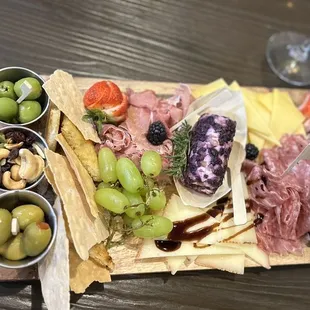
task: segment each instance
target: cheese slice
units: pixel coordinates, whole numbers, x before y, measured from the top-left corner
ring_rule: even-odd
[[[270,112],[270,114],[272,113],[273,103],[273,93],[271,92],[257,92],[257,99],[262,106]]]
[[[217,269],[230,272],[237,274],[244,274],[245,255],[243,254],[240,254],[236,255],[220,255],[200,256],[196,258],[195,263],[200,266],[208,267]]]
[[[155,244],[154,240],[145,239],[140,250],[137,255],[138,259],[165,257],[188,256],[208,255],[221,254],[242,254],[243,252],[236,248],[214,245],[210,246],[206,246],[200,245],[200,247],[195,247],[193,242],[182,242],[180,248],[174,251],[168,252],[163,251],[157,248]]]
[[[272,146],[277,145],[277,146],[281,146],[281,144],[278,139],[277,140],[273,134],[271,135],[266,135],[266,134],[259,131],[258,131],[251,129],[250,129],[252,133],[256,134],[259,137],[265,140],[265,142],[270,142],[268,143]]]
[[[258,133],[260,134],[260,137],[273,143],[279,145],[279,143],[273,134],[269,127],[268,120],[266,121],[263,116],[261,116],[257,110],[257,106],[256,102],[255,93],[251,91],[244,88],[240,88],[240,87],[236,81],[235,81],[230,85],[230,89],[235,90],[241,90],[243,97],[246,109],[247,117],[247,124],[249,132]],[[266,114],[267,116],[268,111],[266,108]],[[261,106],[260,109],[265,108]]]
[[[219,79],[214,81],[206,85],[199,87],[192,92],[192,95],[196,98],[203,96],[208,95],[220,89],[228,86],[224,79],[222,78]]]
[[[269,126],[271,118],[271,111],[267,108],[266,108],[265,104],[261,103],[264,102],[264,98],[269,96],[269,100],[271,99],[272,101],[272,94],[266,93],[261,93],[256,92],[243,88],[242,87],[242,92],[244,96],[250,100],[252,105],[254,106],[256,111],[265,122],[269,128]]]
[[[230,246],[238,249],[244,252],[245,255],[251,259],[251,260],[267,269],[268,269],[272,268],[270,267],[269,256],[263,251],[255,244],[238,244],[226,243],[217,244],[220,246],[228,247]]]
[[[248,134],[248,139],[249,143],[251,143],[255,145],[259,150],[263,149],[265,143],[265,139],[257,135],[256,133],[252,132],[249,131]]]
[[[306,133],[305,128],[303,124],[300,124],[298,128],[295,130],[294,134],[300,134],[306,136]]]
[[[272,112],[271,123],[270,127],[276,138],[279,139],[285,134],[291,134],[295,132],[300,126],[303,122],[305,118],[295,105],[290,96],[287,92],[282,92],[277,89],[273,89],[273,107]]]
[[[173,276],[174,275],[176,274],[176,273],[180,268],[184,262],[185,262],[186,258],[185,256],[180,256],[176,257],[168,257],[167,260],[167,264],[168,268]]]
[[[229,88],[234,91],[240,91],[241,89],[237,81],[233,81],[230,85]]]

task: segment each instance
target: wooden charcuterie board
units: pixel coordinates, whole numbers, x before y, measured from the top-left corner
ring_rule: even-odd
[[[111,249],[110,253],[115,263],[115,269],[113,274],[117,275],[146,273],[167,272],[168,270],[164,259],[152,259],[136,260],[135,258],[140,244],[128,244]],[[175,83],[140,81],[128,81],[122,80],[120,81],[116,81],[117,85],[123,90],[127,88],[131,88],[136,91],[142,91],[146,89],[152,89],[159,95],[167,96],[173,94],[178,84]],[[0,269],[0,281],[17,281],[37,279],[37,272],[36,267],[32,267],[19,270],[7,269]],[[273,255],[270,258],[270,262],[272,266],[310,264],[310,248],[306,248],[302,256],[289,255],[285,256]],[[284,89],[289,92],[296,105],[300,105],[308,90],[292,89]],[[94,78],[76,78],[75,80],[82,92],[99,80]],[[209,269],[193,264],[189,268],[184,266],[179,270],[196,270]],[[251,87],[250,89],[262,92],[266,92],[270,89],[261,87]],[[247,267],[259,266],[247,259],[246,264]],[[190,84],[192,90],[200,86],[199,84]]]

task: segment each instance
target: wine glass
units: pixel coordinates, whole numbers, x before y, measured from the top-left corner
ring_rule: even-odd
[[[268,41],[266,49],[266,56],[268,64],[274,73],[281,79],[290,84],[298,86],[310,85],[310,37],[299,33],[288,31],[290,32],[282,32],[273,34]]]

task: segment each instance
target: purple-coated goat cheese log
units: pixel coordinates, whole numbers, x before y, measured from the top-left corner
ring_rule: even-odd
[[[187,187],[207,195],[213,195],[222,184],[227,168],[228,161],[231,151],[233,143],[233,139],[236,131],[236,122],[226,117],[212,114],[203,114],[194,126],[191,133],[190,146],[186,169],[183,175],[182,183]]]

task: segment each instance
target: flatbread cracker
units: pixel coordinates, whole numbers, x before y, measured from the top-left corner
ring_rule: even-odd
[[[108,231],[101,218],[94,218],[91,214],[82,190],[66,158],[63,156],[46,149],[46,156],[49,168],[53,174],[56,186],[58,190],[64,206],[65,213],[67,217],[72,238],[76,250],[81,259],[86,260],[89,258],[89,250],[98,243],[100,243],[106,239],[108,235]]]
[[[92,215],[97,218],[99,215],[98,207],[95,201],[94,197],[96,190],[94,183],[91,177],[80,161],[79,159],[65,139],[62,134],[58,134],[56,138],[57,141],[61,146],[70,164],[72,169],[73,169],[81,187],[82,187],[83,191],[89,207]]]
[[[111,272],[114,268],[114,264],[112,260],[112,259],[103,243],[102,243],[94,246],[89,252],[90,258],[98,264],[104,267],[107,267]]]
[[[96,131],[91,124],[83,121],[82,118],[85,114],[85,110],[83,102],[83,98],[82,94],[71,75],[61,70],[57,70],[50,76],[49,80],[44,83],[43,87],[50,98],[58,108],[61,111],[75,124],[82,134],[86,140],[92,140],[93,142],[100,143],[100,139]]]
[[[66,234],[65,225],[63,217],[61,204],[59,198],[57,198],[54,205],[54,208],[57,214],[57,218],[58,226],[56,239],[54,245],[44,259],[38,263],[38,270],[42,292],[46,306],[50,310],[70,310],[70,296],[69,292],[70,288],[69,275],[69,243]]]
[[[90,259],[83,261],[76,252],[73,246],[70,246],[69,256],[70,272],[70,287],[72,291],[78,294],[84,293],[86,289],[89,285],[95,281],[102,283],[111,282],[111,279],[109,271],[106,268],[99,265]]]
[[[61,126],[61,132],[68,143],[83,165],[94,181],[99,182],[102,180],[100,176],[99,167],[97,156],[97,153],[94,146],[93,142],[89,140],[85,140],[82,134],[72,122],[65,116],[64,117]]]
[[[55,181],[53,174],[48,166],[44,168],[44,174],[47,180],[52,187],[54,192],[59,196],[59,194]]]
[[[55,139],[57,135],[59,132],[60,126],[61,112],[53,103],[49,111],[47,123],[45,133],[45,139],[50,150],[54,151],[56,150],[57,142]]]

